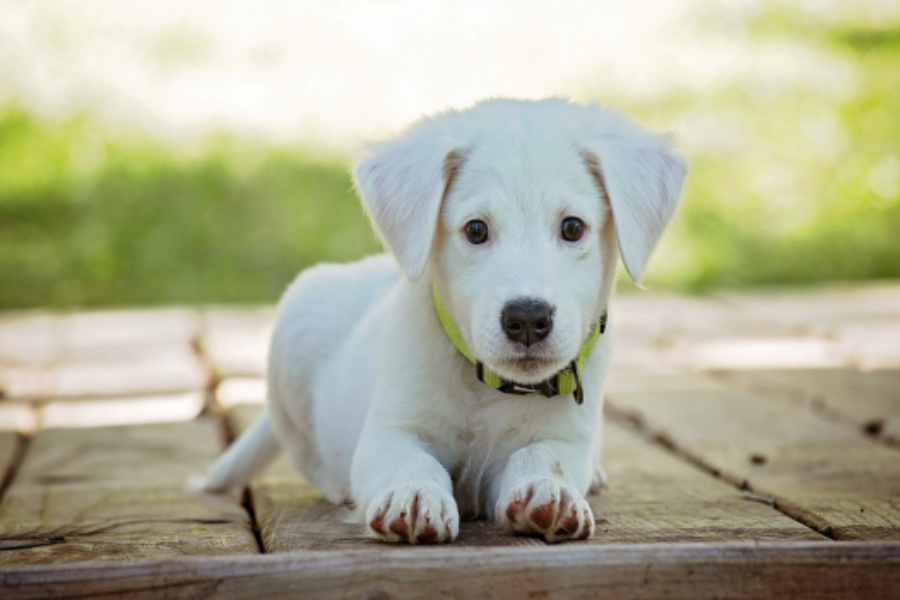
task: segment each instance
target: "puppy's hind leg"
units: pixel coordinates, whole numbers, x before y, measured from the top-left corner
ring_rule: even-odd
[[[237,440],[228,447],[226,451],[214,464],[202,488],[208,492],[219,492],[236,487],[243,487],[257,474],[270,465],[282,452],[273,432],[268,408],[266,409]]]

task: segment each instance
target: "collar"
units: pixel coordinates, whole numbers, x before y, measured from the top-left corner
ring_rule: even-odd
[[[506,380],[479,361],[471,354],[456,325],[446,309],[435,286],[432,286],[434,303],[439,320],[446,335],[457,349],[467,360],[475,365],[478,379],[490,387],[504,393],[521,395],[526,394],[540,394],[550,398],[557,395],[573,394],[577,404],[583,404],[584,396],[580,375],[587,359],[600,337],[605,331],[607,320],[607,312],[603,313],[598,322],[593,325],[590,333],[577,358],[571,362],[569,366],[548,379],[536,384],[521,384]]]

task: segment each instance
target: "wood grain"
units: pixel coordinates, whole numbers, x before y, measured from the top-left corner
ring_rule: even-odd
[[[607,402],[614,414],[633,423],[713,472],[718,473],[738,486],[747,486],[763,496],[772,496],[779,509],[830,537],[861,540],[900,539],[900,462],[896,451],[874,443],[852,430],[819,417],[790,396],[771,393],[751,393],[741,390],[698,390],[688,391],[611,394]]]
[[[151,426],[41,431],[32,442],[14,480],[0,504],[0,564],[28,564],[96,560],[100,561],[152,557],[249,553],[258,551],[248,518],[237,496],[209,496],[187,489],[188,479],[202,475],[220,450],[218,425],[208,418],[193,422]]]
[[[866,435],[882,438],[900,446],[900,371],[860,371],[849,369],[805,370],[724,371],[713,373],[721,380],[747,389],[790,395],[826,417],[853,427]]]
[[[900,545],[893,543],[874,544],[852,542],[837,544],[762,542],[758,543],[656,544],[595,546],[566,544],[552,548],[513,548],[409,547],[385,554],[379,548],[354,552],[308,552],[300,554],[208,558],[186,557],[175,560],[141,560],[128,563],[84,564],[10,568],[0,567],[0,590],[10,599],[61,597],[196,598],[214,596],[218,598],[491,598],[497,600],[528,598],[591,598],[695,600],[706,596],[727,600],[787,598],[837,600],[896,598],[900,593]]]
[[[599,521],[592,543],[688,542],[732,541],[825,540],[822,536],[777,511],[770,505],[748,496],[733,486],[714,477],[607,419],[603,429],[606,436],[604,466],[610,481],[608,488],[589,500]]]
[[[749,500],[742,492],[656,447],[614,423],[607,423],[605,467],[612,483],[602,494],[589,498],[597,520],[597,534],[586,544],[635,543],[652,541],[825,540],[821,536],[765,504]],[[375,543],[365,537],[361,525],[346,522],[351,511],[328,503],[315,488],[296,474],[284,456],[267,473],[251,485],[255,513],[267,553],[336,549],[360,549]],[[488,521],[463,522],[456,545],[475,546],[544,545],[540,540],[509,535]],[[231,412],[236,431],[245,429],[260,409],[254,406],[238,406]],[[398,546],[387,546],[384,551],[391,552]]]

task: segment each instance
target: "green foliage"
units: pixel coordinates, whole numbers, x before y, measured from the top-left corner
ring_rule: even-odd
[[[777,73],[751,73],[721,90],[673,95],[638,107],[645,119],[663,123],[688,122],[684,135],[712,138],[690,150],[691,170],[681,212],[656,255],[648,283],[689,289],[760,284],[805,283],[837,279],[897,278],[900,271],[900,93],[900,24],[867,24],[863,21],[821,22],[778,4],[770,4],[749,27],[750,41],[783,45],[784,61],[795,60],[812,71],[804,77],[776,83]]]
[[[0,122],[0,289],[0,307],[121,304],[274,301],[299,269],[317,261],[347,261],[378,249],[356,198],[346,169],[340,161],[318,162],[308,153],[290,149],[264,150],[225,143],[196,157],[174,155],[171,149],[135,141],[115,142],[94,138],[85,119],[54,125],[41,124],[20,111],[9,112]]]
[[[298,270],[315,262],[352,260],[379,249],[352,190],[345,157],[326,156],[308,149],[261,147],[233,140],[212,140],[205,149],[186,152],[131,136],[109,139],[86,117],[59,123],[41,122],[20,109],[0,113],[0,308],[39,306],[57,307],[122,304],[274,301]],[[821,21],[789,4],[767,3],[745,30],[734,33],[753,43],[783,47],[785,61],[793,60],[812,75],[786,80],[768,72],[744,73],[726,85],[679,92],[642,103],[631,101],[618,106],[656,129],[678,125],[692,165],[682,209],[655,256],[646,283],[652,286],[700,290],[710,287],[900,276],[900,24],[855,18]],[[705,27],[722,27],[715,10],[708,7],[711,17]]]

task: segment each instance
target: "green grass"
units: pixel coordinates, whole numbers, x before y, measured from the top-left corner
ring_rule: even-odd
[[[767,72],[748,77],[746,83],[712,93],[674,95],[634,108],[648,120],[668,124],[699,111],[728,134],[722,147],[696,150],[690,154],[691,169],[681,212],[656,255],[656,265],[650,276],[658,285],[697,290],[718,286],[741,286],[765,284],[800,284],[828,281],[900,277],[900,77],[900,23],[818,22],[776,3],[761,13],[749,29],[751,40],[797,43],[809,53],[822,56],[853,75],[848,85],[833,95],[803,82],[770,87]]]
[[[136,137],[104,138],[88,116],[57,124],[40,121],[19,108],[0,111],[0,308],[39,306],[62,307],[135,304],[274,301],[299,269],[319,261],[349,261],[379,249],[352,190],[345,157],[325,155],[311,149],[264,147],[229,139],[211,140],[203,149],[186,152]],[[653,260],[646,284],[698,291],[714,287],[900,277],[900,23],[818,22],[776,3],[760,13],[747,32],[751,40],[788,41],[835,62],[853,75],[850,84],[835,97],[803,83],[768,89],[766,72],[721,90],[673,95],[619,107],[655,127],[665,127],[700,114],[724,135],[721,145],[695,145],[690,154],[691,170],[681,210]]]
[[[123,304],[274,301],[299,269],[317,261],[348,261],[378,248],[353,192],[346,168],[338,161],[321,162],[299,149],[262,149],[221,142],[197,157],[179,156],[161,146],[134,141],[108,142],[91,138],[91,126],[83,119],[55,126],[40,124],[22,112],[12,111],[0,120],[0,295],[0,307],[50,306],[54,307]]]

